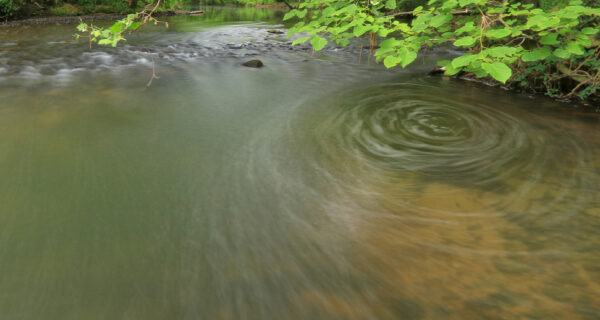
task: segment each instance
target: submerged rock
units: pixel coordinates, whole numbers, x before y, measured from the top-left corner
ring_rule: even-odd
[[[434,69],[429,72],[428,71],[428,75],[436,75],[443,74],[445,72],[446,68],[444,67],[436,66]]]
[[[244,66],[254,68],[260,68],[264,66],[264,65],[261,60],[253,59],[255,60],[250,60],[242,64]]]
[[[236,50],[238,49],[242,49],[244,47],[243,44],[229,44],[226,46],[230,49],[234,49]]]

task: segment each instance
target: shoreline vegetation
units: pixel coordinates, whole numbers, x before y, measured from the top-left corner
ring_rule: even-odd
[[[293,42],[297,44],[308,42],[318,52],[331,42],[344,46],[349,44],[351,39],[361,38],[377,61],[389,68],[407,66],[414,62],[419,54],[436,47],[451,45],[461,53],[451,60],[438,60],[439,71],[446,75],[495,83],[510,89],[535,94],[541,93],[558,100],[597,102],[600,94],[600,2],[595,0],[440,0],[418,1],[418,6],[410,8],[416,3],[405,0],[387,0],[379,2],[357,0],[304,0],[297,9],[291,11],[283,18],[294,23],[289,33],[304,35]]]
[[[117,20],[127,17],[127,14],[115,12],[116,13],[96,13],[77,15],[44,15],[16,20],[11,20],[3,22],[0,22],[0,28],[11,27],[16,27],[30,25],[39,25],[61,23],[61,24],[76,23],[82,21],[88,22]],[[193,15],[202,14],[202,12],[191,10],[192,11],[176,9],[174,10],[165,10],[154,13],[155,17],[161,17],[177,15]]]
[[[74,16],[89,19],[89,21],[110,20],[110,17],[119,18],[142,11],[146,6],[154,4],[154,1],[138,0],[68,0],[64,1],[54,0],[0,0],[0,26],[27,24],[43,24],[46,18],[51,24],[53,20],[60,22],[61,18],[71,21]],[[250,6],[260,8],[278,8],[285,9],[289,8],[285,3],[274,0],[211,0],[205,1],[183,0],[161,0],[154,14],[163,16],[167,15],[184,14],[190,10],[181,9],[196,6],[205,6],[209,5],[220,6]]]
[[[534,95],[543,94],[558,101],[576,102],[584,106],[600,107],[600,1],[590,0],[462,0],[385,0],[377,2],[370,0],[304,0],[291,4],[285,0],[211,0],[202,2],[173,0],[71,0],[67,3],[60,3],[55,0],[44,0],[49,2],[43,12],[51,16],[6,22],[3,26],[44,23],[85,21],[76,26],[81,35],[90,39],[90,43],[115,46],[129,34],[145,23],[164,23],[152,17],[186,13],[181,9],[201,5],[246,6],[289,9],[283,20],[293,24],[287,35],[302,34],[292,45],[309,42],[315,52],[328,45],[347,46],[354,37],[361,40],[375,59],[389,68],[408,66],[423,52],[435,47],[451,45],[461,51],[461,55],[451,60],[438,61],[439,67],[431,73],[476,81]],[[7,3],[26,2],[42,11],[43,6],[34,0],[0,0],[0,15],[7,12]],[[99,28],[87,22],[120,19],[111,28]],[[26,12],[23,6],[13,12]]]

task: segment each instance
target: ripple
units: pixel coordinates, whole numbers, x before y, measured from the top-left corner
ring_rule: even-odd
[[[59,45],[49,47],[37,44],[27,46],[27,55],[22,54],[23,47],[9,48],[3,52],[3,59],[0,63],[8,66],[0,68],[0,80],[11,78],[15,80],[25,80],[25,83],[58,80],[62,82],[74,79],[65,77],[65,70],[70,70],[74,73],[81,71],[92,73],[99,71],[110,71],[118,73],[126,69],[137,68],[147,68],[152,66],[152,58],[159,65],[172,66],[175,62],[186,68],[191,64],[208,58],[221,61],[225,58],[241,59],[269,52],[270,57],[289,52],[292,43],[285,36],[273,37],[265,27],[281,27],[277,25],[273,26],[259,23],[255,24],[223,26],[201,32],[178,35],[163,34],[146,46],[138,39],[133,38],[115,48],[96,46],[90,48],[86,42],[72,43],[53,42]],[[294,47],[294,50],[304,52],[308,47]],[[150,37],[152,33],[144,35]]]
[[[533,135],[526,123],[508,113],[489,107],[482,103],[474,103],[436,94],[435,88],[412,84],[395,84],[371,87],[346,95],[342,100],[343,105],[321,122],[316,129],[319,136],[329,136],[336,140],[336,144],[342,151],[367,162],[370,166],[404,172],[415,172],[425,176],[431,176],[459,181],[468,177],[471,183],[480,184],[490,183],[525,170],[532,169],[533,164],[537,163],[545,148],[545,137]]]

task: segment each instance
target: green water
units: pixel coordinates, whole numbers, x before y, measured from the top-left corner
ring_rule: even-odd
[[[73,25],[0,29],[0,319],[600,319],[600,138],[598,118],[563,110],[564,106],[541,98],[528,98],[471,83],[425,76],[436,56],[451,53],[434,51],[407,70],[390,71],[377,64],[358,63],[358,49],[328,49],[314,56],[307,47],[290,48],[286,36],[267,32],[272,29],[283,30],[278,12],[264,9],[209,9],[203,17],[170,17],[170,29],[155,27],[134,35],[118,48],[88,48],[86,42],[72,43]],[[153,53],[159,78],[146,88],[153,65],[144,45]],[[266,64],[262,69],[244,68],[240,63],[259,58]]]

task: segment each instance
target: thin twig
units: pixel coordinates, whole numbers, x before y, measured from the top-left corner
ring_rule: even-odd
[[[146,86],[148,88],[150,87],[154,79],[159,79],[159,78],[156,74],[155,61],[152,53],[147,47],[143,45],[143,47],[150,55],[152,63],[152,75],[149,81]]]
[[[365,35],[361,36],[361,43],[359,55],[359,65],[361,62],[362,56],[364,44],[364,36]]]

